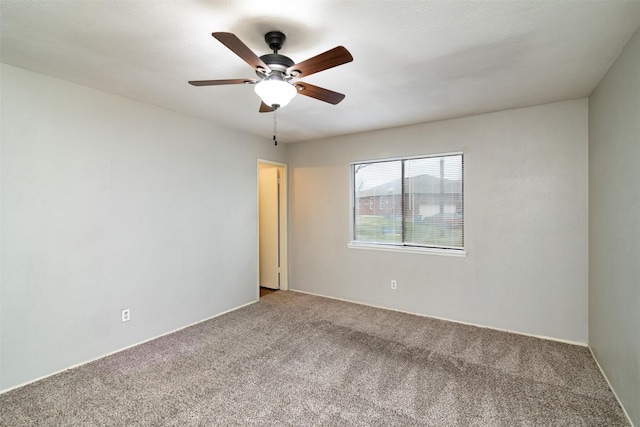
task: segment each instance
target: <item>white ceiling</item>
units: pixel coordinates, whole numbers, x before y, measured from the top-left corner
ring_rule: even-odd
[[[271,139],[274,115],[257,112],[260,102],[251,85],[192,87],[187,80],[239,78],[256,78],[252,68],[210,35],[215,31],[233,32],[258,55],[270,52],[262,37],[269,30],[280,30],[288,36],[281,53],[298,62],[342,44],[352,53],[355,61],[305,78],[308,83],[346,94],[345,100],[336,106],[299,95],[278,113],[279,142],[293,142],[534,105],[588,96],[640,23],[640,0],[622,1],[472,1],[380,0],[214,1],[194,0],[172,1],[48,1],[0,0],[2,62],[202,118]]]

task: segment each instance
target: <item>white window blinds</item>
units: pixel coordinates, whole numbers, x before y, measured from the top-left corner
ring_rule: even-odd
[[[463,153],[455,153],[444,155],[416,157],[397,160],[384,160],[352,164],[353,200],[353,234],[352,238],[353,242],[387,245],[410,246],[459,250],[464,248]]]

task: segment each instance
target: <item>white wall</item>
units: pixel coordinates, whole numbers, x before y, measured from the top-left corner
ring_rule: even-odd
[[[416,313],[583,343],[587,341],[588,207],[587,192],[587,100],[583,99],[529,108],[506,111],[453,120],[390,129],[292,145],[286,150],[290,173],[290,288]],[[465,157],[465,244],[468,255],[464,258],[434,255],[397,253],[348,248],[350,223],[349,166],[350,161],[450,152],[463,150]],[[398,290],[390,290],[390,279],[398,280]]]
[[[595,356],[634,423],[640,427],[640,184],[640,31],[638,29],[589,99],[589,247],[589,343]]]
[[[253,301],[257,297],[256,212],[256,158],[284,161],[284,151],[265,138],[237,132],[183,115],[2,64],[2,209],[1,342],[0,389],[5,389],[100,356]],[[131,308],[131,322],[120,323],[120,308]]]

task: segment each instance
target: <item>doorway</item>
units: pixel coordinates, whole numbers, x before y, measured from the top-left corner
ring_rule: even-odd
[[[262,160],[258,160],[257,168],[258,182],[258,298],[261,294],[267,294],[271,290],[287,290],[286,263],[286,222],[287,213],[286,172],[286,165]]]

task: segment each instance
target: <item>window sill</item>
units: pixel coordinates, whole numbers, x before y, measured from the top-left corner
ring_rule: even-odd
[[[368,243],[350,242],[347,247],[353,249],[375,250],[392,252],[413,253],[433,255],[437,255],[459,257],[466,257],[467,253],[465,250],[451,249],[426,248],[418,247],[383,245]]]

